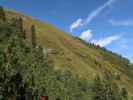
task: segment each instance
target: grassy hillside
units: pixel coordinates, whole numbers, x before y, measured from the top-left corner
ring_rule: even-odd
[[[97,74],[101,76],[101,78],[104,74],[108,73],[116,80],[113,81],[117,82],[120,87],[124,87],[127,88],[130,94],[133,94],[133,77],[132,73],[133,73],[131,70],[133,70],[130,66],[128,60],[125,59],[115,54],[103,49],[92,45],[86,44],[82,41],[69,35],[66,33],[46,23],[43,23],[35,19],[33,19],[30,17],[28,17],[12,11],[7,11],[6,15],[7,15],[9,19],[14,17],[18,17],[20,16],[22,17],[24,21],[24,25],[27,35],[27,36],[29,39],[31,35],[29,31],[32,24],[34,24],[36,27],[38,40],[38,44],[39,44],[44,47],[44,52],[48,52],[50,57],[53,59],[54,63],[54,69],[57,70],[68,70],[68,69],[74,74],[72,75],[77,75],[81,78],[83,79],[87,79],[92,80],[95,76]],[[121,77],[119,79],[115,79],[115,78],[119,76]],[[129,69],[130,67],[130,71]]]
[[[114,91],[114,87],[117,88],[111,83],[115,83],[121,88],[126,88],[128,91],[131,97],[133,93],[133,68],[127,59],[124,58],[103,48],[101,48],[92,44],[87,44],[83,41],[77,38],[73,37],[62,31],[46,23],[43,23],[37,20],[32,18],[13,11],[6,11],[7,21],[0,23],[0,31],[1,35],[0,36],[1,40],[0,47],[0,54],[1,60],[0,64],[3,64],[0,68],[4,68],[3,73],[0,69],[0,72],[4,81],[2,84],[2,86],[7,93],[11,96],[10,90],[12,90],[11,86],[15,83],[14,80],[15,77],[20,76],[21,82],[23,78],[23,81],[20,86],[24,84],[29,84],[28,88],[32,88],[34,90],[40,90],[45,87],[51,97],[51,100],[55,95],[60,96],[61,94],[65,96],[62,97],[63,100],[67,95],[74,99],[67,98],[64,100],[77,100],[77,95],[80,95],[80,98],[84,98],[86,100],[91,93],[88,91],[90,87],[87,83],[90,82],[90,84],[97,75],[104,79],[106,75],[106,81],[100,82],[99,78],[96,79],[96,85],[98,81],[98,85],[97,89],[104,90],[112,88],[110,92]],[[33,39],[34,28],[31,33],[31,25],[35,25],[36,28],[37,42],[41,47],[35,48],[31,48],[30,44]],[[20,20],[15,19],[21,17],[23,21],[24,32],[20,29],[22,24]],[[55,69],[49,69],[43,66],[51,66]],[[21,35],[26,33],[26,39]],[[116,88],[114,97],[120,93],[116,93]],[[47,60],[43,56],[44,53],[46,58],[51,60]],[[15,93],[17,94],[16,91],[21,91],[16,89]],[[6,88],[10,88],[9,92]],[[71,71],[72,75],[68,72]],[[7,67],[1,67],[5,65]],[[7,77],[4,80],[3,77]],[[34,84],[34,80],[37,80]],[[23,88],[27,88],[24,85]],[[98,92],[94,90],[96,94]],[[47,63],[44,62],[47,61]],[[8,83],[9,80],[9,85]],[[107,94],[103,95],[104,96]],[[113,99],[116,100],[118,99]]]

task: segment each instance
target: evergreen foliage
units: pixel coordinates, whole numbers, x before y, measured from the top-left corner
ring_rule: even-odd
[[[23,28],[23,22],[22,18],[18,19],[14,18],[10,22],[2,22],[0,25],[0,100],[38,100],[40,96],[46,96],[51,100],[127,100],[128,98],[128,94],[125,88],[122,88],[120,92],[118,85],[117,87],[117,84],[113,84],[111,80],[106,80],[109,78],[103,79],[103,80],[98,77],[94,80],[94,84],[93,84],[89,81],[81,79],[72,75],[72,74],[69,70],[63,71],[58,70],[54,70],[53,66],[53,60],[48,56],[43,53],[43,49],[41,46],[37,46],[36,39],[36,30],[34,24],[31,28],[32,36],[32,46],[28,43],[26,39],[22,35],[26,33]]]
[[[92,100],[128,100],[128,93],[125,88],[122,88],[120,91],[120,89],[117,85],[117,84],[112,82],[109,80],[103,80],[98,77],[96,77],[96,79],[94,81],[93,88],[92,89],[93,93]]]
[[[32,39],[31,42],[32,40],[32,45],[35,49],[36,45],[36,30],[35,25],[32,25],[31,28],[32,37],[31,35]]]
[[[6,15],[3,7],[0,6],[0,21],[6,21]]]

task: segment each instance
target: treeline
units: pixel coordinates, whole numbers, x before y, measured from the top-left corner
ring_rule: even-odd
[[[38,100],[40,96],[48,96],[49,100],[128,100],[128,93],[125,88],[120,89],[117,85],[107,78],[106,77],[103,81],[100,77],[96,77],[92,82],[78,78],[78,77],[72,75],[72,74],[69,70],[67,71],[54,70],[53,65],[54,67],[53,60],[51,59],[43,53],[43,48],[37,44],[36,34],[36,30],[35,25],[31,25],[31,42],[29,43],[26,36],[27,32],[25,28],[24,30],[23,20],[21,17],[17,18],[14,18],[10,20],[7,20],[5,11],[1,6],[0,8],[0,100]]]
[[[110,51],[103,47],[101,47],[98,45],[96,45],[92,43],[87,43],[81,39],[77,37],[73,37],[76,39],[77,39],[90,48],[92,48],[96,50],[98,51],[96,52],[99,52],[102,56],[103,54],[102,58],[103,60],[108,61],[112,64],[116,65],[122,68],[126,75],[127,74],[132,80],[133,78],[133,68],[130,61],[122,56],[111,51]],[[98,61],[95,61],[96,64],[98,64]]]
[[[109,53],[111,58],[111,56],[118,60],[120,61],[118,62],[124,62],[124,64],[130,65],[130,61],[126,58],[125,58],[121,55],[115,53],[109,50],[108,50],[104,47],[102,47],[93,43],[87,43],[78,37],[74,37],[74,38],[79,40],[84,44],[92,48],[97,49],[102,52],[105,52],[103,53],[107,55],[108,54],[109,56]],[[110,61],[112,58],[109,59],[109,60]]]

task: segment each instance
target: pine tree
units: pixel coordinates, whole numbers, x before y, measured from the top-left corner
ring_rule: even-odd
[[[120,89],[115,81],[114,83],[113,81],[112,85],[113,93],[112,91],[113,95],[112,94],[113,98],[115,98],[117,100],[122,100],[120,93]]]
[[[26,37],[26,30],[25,32],[23,25],[24,27],[23,22],[23,21],[22,17],[18,17],[20,18],[13,18],[12,21],[11,25],[15,28],[16,28],[16,32],[19,37],[25,39]]]
[[[10,53],[11,55],[11,50],[10,46],[8,46],[5,52],[5,63],[8,64],[12,61],[11,60]]]
[[[3,7],[0,7],[0,20],[2,21],[6,21],[6,15],[4,10]]]
[[[102,80],[98,77],[97,77],[94,82],[94,87],[93,85],[92,91],[94,94],[92,98],[92,100],[121,100],[119,89],[119,86],[118,88],[117,84],[114,83],[114,84],[109,80],[104,80],[106,79]],[[128,100],[126,99],[121,99],[124,100]],[[125,95],[124,97],[126,97]]]
[[[24,26],[22,17],[21,16],[18,20],[18,26],[20,30],[21,34],[21,37],[24,39],[26,39],[26,30],[24,30],[24,27],[22,26]]]
[[[23,30],[23,36],[22,36],[25,40],[26,38],[26,30]]]
[[[126,89],[124,88],[121,89],[121,94],[122,100],[128,100],[128,93]]]
[[[32,36],[31,37],[32,41],[31,39],[32,43],[33,48],[37,47],[36,46],[36,30],[34,25],[31,26],[31,30]]]
[[[103,87],[104,87],[101,79],[99,78],[101,77],[96,77],[94,81],[94,85],[92,89],[93,94],[94,92],[94,97],[93,95],[92,100],[105,100],[105,95],[102,93],[104,93],[103,90],[104,92]]]
[[[20,32],[23,32],[23,21],[22,17],[19,17],[18,21],[19,25]]]

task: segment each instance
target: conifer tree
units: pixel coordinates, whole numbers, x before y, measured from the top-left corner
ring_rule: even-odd
[[[31,39],[32,45],[35,49],[36,45],[36,30],[34,25],[31,26],[31,31],[32,35],[31,38],[32,40]]]
[[[26,30],[24,30],[23,24],[24,26],[23,21],[22,17],[21,16],[18,20],[18,26],[20,30],[21,34],[21,37],[24,39],[26,39]]]
[[[103,93],[103,84],[100,78],[101,77],[96,77],[94,81],[94,85],[92,89],[93,93],[94,91],[94,97],[93,95],[92,100],[104,100],[105,96]]]
[[[22,33],[23,31],[23,21],[22,17],[19,17],[18,22],[19,20],[19,28]]]
[[[121,100],[120,93],[119,94],[119,89],[117,85],[118,84],[114,84],[109,80],[101,80],[98,76],[94,81],[94,87],[92,89],[93,94],[94,92],[94,97],[93,95],[92,100]],[[126,96],[128,95],[124,95],[124,98],[128,97]],[[121,99],[123,100],[128,100],[126,99]],[[123,93],[121,94],[125,94],[127,93]]]
[[[23,25],[23,21],[22,17],[18,17],[20,18],[13,18],[12,21],[11,25],[15,28],[16,28],[17,35],[21,38],[25,39],[26,37],[26,31],[24,29]]]
[[[26,38],[26,30],[23,30],[23,36],[22,36],[25,40]]]
[[[6,21],[6,15],[4,10],[3,7],[0,7],[0,20],[2,21]]]
[[[122,88],[121,91],[122,100],[128,100],[128,93],[126,89],[124,88]]]
[[[10,53],[11,55],[11,50],[10,46],[8,46],[5,52],[5,63],[9,64],[11,62],[10,59],[11,61]]]

